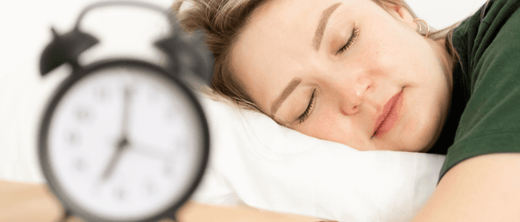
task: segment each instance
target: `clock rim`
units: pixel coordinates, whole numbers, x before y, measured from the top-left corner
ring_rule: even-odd
[[[209,129],[206,116],[200,102],[191,88],[173,73],[157,65],[146,61],[134,59],[111,59],[99,61],[73,71],[66,79],[62,81],[50,98],[50,101],[45,108],[43,116],[41,119],[38,134],[38,160],[49,189],[62,204],[65,211],[70,214],[94,221],[110,221],[86,210],[85,210],[73,201],[65,192],[61,191],[61,185],[56,181],[56,177],[50,167],[50,163],[48,155],[48,141],[49,125],[54,115],[56,108],[59,103],[70,89],[83,78],[88,76],[96,71],[112,67],[134,67],[148,69],[154,71],[152,75],[159,74],[170,82],[170,84],[179,86],[179,89],[188,97],[191,104],[195,110],[200,121],[203,140],[201,144],[203,153],[194,178],[190,183],[187,191],[176,201],[172,201],[173,205],[154,216],[140,220],[132,220],[135,221],[151,222],[167,218],[175,220],[176,212],[183,204],[187,202],[196,189],[200,184],[209,161],[210,143],[210,138]],[[116,220],[115,222],[130,221],[128,220]]]

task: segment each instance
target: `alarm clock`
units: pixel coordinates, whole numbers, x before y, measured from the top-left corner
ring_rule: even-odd
[[[40,72],[43,77],[62,64],[70,64],[73,72],[58,86],[44,112],[39,131],[38,150],[40,165],[49,187],[61,203],[67,214],[77,216],[89,221],[156,221],[167,218],[174,219],[177,209],[185,203],[201,181],[209,157],[209,133],[206,119],[200,104],[192,88],[183,76],[192,75],[205,82],[211,81],[212,58],[199,41],[193,41],[194,37],[183,34],[169,12],[157,6],[137,1],[126,2],[118,1],[93,4],[82,11],[73,30],[64,34],[59,34],[52,28],[53,40],[43,51],[40,63]],[[90,11],[100,7],[122,5],[153,10],[166,15],[172,27],[168,36],[155,42],[155,46],[166,54],[167,64],[156,64],[132,58],[114,58],[83,65],[78,62],[79,55],[100,41],[80,29],[81,19]]]

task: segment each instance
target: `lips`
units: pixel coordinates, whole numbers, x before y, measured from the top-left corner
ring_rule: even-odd
[[[374,132],[373,137],[377,137],[381,136],[392,129],[395,124],[399,119],[401,111],[402,103],[402,90],[397,93],[388,100],[384,107],[381,115],[377,118],[376,123],[374,127]]]

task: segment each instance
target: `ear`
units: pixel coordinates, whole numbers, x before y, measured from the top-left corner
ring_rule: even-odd
[[[398,4],[388,3],[384,2],[383,5],[388,12],[397,19],[400,20],[406,25],[415,30],[417,27],[413,20],[417,17],[413,14],[413,12],[409,11],[407,6],[404,4]]]

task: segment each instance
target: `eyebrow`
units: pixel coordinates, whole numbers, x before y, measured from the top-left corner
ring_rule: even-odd
[[[342,2],[338,2],[324,10],[322,13],[317,29],[316,29],[312,44],[316,51],[318,51],[320,47],[321,43],[324,33],[327,23],[331,15],[338,7],[341,3]]]
[[[271,116],[273,117],[281,105],[294,90],[301,82],[302,81],[301,78],[294,78],[286,87],[280,95],[273,103],[272,107],[271,108]]]

